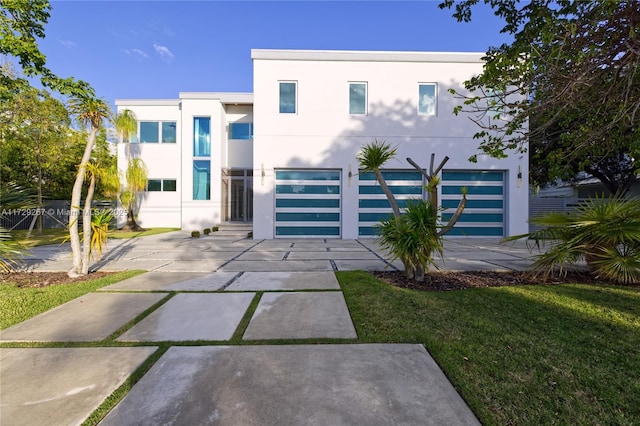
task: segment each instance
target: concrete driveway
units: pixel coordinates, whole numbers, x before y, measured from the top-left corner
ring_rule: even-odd
[[[80,424],[152,354],[161,356],[101,423],[107,425],[207,424],[226,425],[418,425],[478,425],[478,421],[422,345],[408,344],[357,344],[357,334],[333,271],[356,269],[376,270],[401,267],[390,262],[373,240],[257,240],[209,237],[192,240],[186,233],[177,232],[130,240],[110,241],[108,255],[93,269],[106,270],[145,269],[149,272],[91,293],[2,331],[0,339],[6,346],[0,351],[0,424]],[[527,265],[529,253],[523,245],[501,246],[496,240],[447,240],[444,267],[455,269],[521,269]],[[68,252],[59,247],[37,248],[27,263],[32,270],[66,270],[69,266]],[[69,342],[70,347],[18,347],[18,342]],[[307,344],[310,339],[322,339],[328,344]],[[255,307],[247,323],[241,320]]]

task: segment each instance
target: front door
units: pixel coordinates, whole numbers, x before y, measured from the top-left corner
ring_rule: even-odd
[[[223,198],[225,206],[224,220],[234,222],[251,222],[253,218],[253,179],[251,170],[226,170],[223,176]]]

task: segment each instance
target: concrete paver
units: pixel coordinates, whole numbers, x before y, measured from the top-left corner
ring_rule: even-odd
[[[121,341],[178,341],[201,340],[229,340],[232,336],[254,296],[253,293],[204,294],[200,293],[186,293],[177,295],[122,335],[116,340]]]
[[[313,345],[202,347],[171,347],[102,422],[102,426],[129,424],[144,425],[192,425],[196,424],[237,425],[372,425],[480,425],[477,420],[424,348],[420,345],[394,344],[368,344],[364,345]]]
[[[270,272],[293,271],[329,271],[333,270],[330,262],[326,260],[291,261],[287,260],[281,261],[243,261],[235,260],[226,264],[219,268],[220,271],[249,272]]]
[[[67,425],[80,424],[102,403],[104,399],[120,386],[132,372],[158,348],[154,347],[124,347],[122,348],[3,348],[0,352],[0,421],[2,425],[24,426],[43,425]]]
[[[186,281],[203,277],[209,274],[200,272],[194,273],[187,273],[183,272],[179,273],[159,272],[147,272],[99,289],[102,291],[125,290],[134,291],[146,291],[165,290],[167,286],[170,286],[182,281]]]
[[[342,292],[322,292],[264,293],[243,337],[243,340],[270,339],[336,338],[358,338],[350,316]]]
[[[316,272],[246,272],[225,289],[228,291],[266,291],[289,290],[339,290],[340,286],[333,272],[325,271],[320,271]]]
[[[90,293],[68,302],[28,320],[3,330],[0,335],[0,341],[46,341],[55,342],[78,341],[99,341],[107,337],[148,308],[168,295],[160,293]]]

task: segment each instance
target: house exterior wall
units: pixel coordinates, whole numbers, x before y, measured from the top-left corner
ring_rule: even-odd
[[[145,227],[172,226],[187,230],[200,229],[218,224],[228,215],[221,210],[229,207],[229,193],[223,190],[223,169],[250,169],[253,173],[253,219],[254,239],[270,239],[284,235],[277,232],[276,194],[296,172],[322,174],[330,179],[328,188],[339,188],[339,203],[325,216],[338,217],[339,234],[326,234],[351,240],[362,236],[361,183],[356,156],[364,144],[383,140],[397,148],[397,157],[384,166],[390,170],[413,170],[405,160],[408,156],[427,169],[433,152],[438,164],[446,155],[450,158],[444,169],[451,176],[488,176],[499,172],[504,185],[504,221],[500,232],[507,236],[527,232],[528,204],[528,156],[512,155],[502,160],[480,157],[476,165],[467,161],[468,157],[477,152],[478,141],[472,139],[477,127],[464,116],[456,116],[451,112],[458,101],[449,93],[449,88],[464,93],[462,82],[482,71],[481,54],[465,53],[305,51],[253,50],[254,93],[180,93],[176,100],[117,100],[118,111],[130,108],[140,121],[176,121],[176,143],[131,144],[131,153],[143,159],[148,166],[150,179],[176,179],[176,191],[142,193],[138,222]],[[194,151],[194,117],[210,117],[210,156],[196,158]],[[210,197],[206,200],[194,200],[194,160],[205,161],[210,165]],[[418,114],[418,87],[420,83],[436,85],[436,101],[434,115]],[[296,82],[296,113],[279,113],[279,82]],[[349,114],[349,83],[366,84],[366,110],[364,114]],[[253,137],[232,138],[231,123],[253,123]],[[118,148],[118,166],[122,172],[126,167],[126,151],[122,143]],[[280,209],[280,217],[290,214]],[[126,217],[119,217],[119,223],[123,224]]]
[[[448,89],[463,91],[462,82],[482,70],[481,54],[404,53],[400,52],[339,52],[273,51],[253,50],[252,55],[254,63],[254,238],[274,238],[274,177],[276,169],[338,169],[342,172],[341,238],[358,238],[358,173],[357,154],[362,146],[375,140],[384,140],[397,148],[397,157],[384,167],[391,169],[408,169],[412,167],[404,160],[408,156],[427,169],[431,154],[435,152],[437,163],[445,156],[450,157],[445,170],[501,170],[505,172],[506,210],[505,233],[511,235],[526,232],[528,201],[528,158],[512,156],[504,160],[480,158],[477,164],[468,163],[468,157],[477,152],[477,141],[472,138],[477,129],[469,119],[451,114],[456,102]],[[436,115],[418,115],[418,83],[437,83]],[[349,82],[365,82],[367,86],[367,114],[349,115]],[[279,82],[297,82],[297,106],[295,115],[279,113]],[[518,184],[518,172],[523,179]]]

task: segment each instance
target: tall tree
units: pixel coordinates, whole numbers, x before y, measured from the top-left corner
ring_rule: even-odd
[[[4,166],[0,170],[0,176],[4,177],[4,170],[8,165],[9,171],[7,178],[25,188],[31,189],[35,187],[39,211],[43,210],[43,187],[46,183],[45,178],[55,169],[62,156],[62,142],[66,137],[70,122],[69,115],[64,105],[45,91],[39,91],[29,87],[17,94],[11,101],[6,103],[8,111],[1,111],[11,116],[11,124],[3,127],[3,143],[0,163]],[[42,216],[38,215],[38,233],[42,233]]]
[[[602,0],[570,0],[504,1],[484,0],[505,23],[500,32],[513,35],[513,41],[487,50],[483,72],[465,83],[465,88],[472,91],[472,95],[457,94],[465,98],[465,106],[455,109],[456,113],[467,112],[480,128],[476,135],[481,141],[479,146],[481,153],[500,158],[505,157],[509,152],[531,150],[533,183],[543,184],[574,176],[576,172],[585,171],[600,179],[611,192],[625,192],[636,179],[640,158],[640,4],[636,1]],[[454,17],[460,21],[470,22],[473,8],[480,0],[446,0],[440,4],[441,8],[455,8]]]
[[[91,88],[87,83],[69,78],[61,78],[55,75],[46,65],[46,57],[39,49],[38,40],[45,37],[44,29],[50,16],[51,4],[46,0],[0,0],[0,54],[5,55],[11,60],[15,60],[20,71],[27,77],[39,77],[44,86],[67,95],[79,95]],[[7,97],[19,88],[23,88],[30,85],[28,80],[17,73],[9,72],[3,67],[0,77],[0,97]]]
[[[71,277],[88,274],[88,260],[82,261],[89,256],[83,258],[78,227],[78,222],[83,186],[91,154],[94,147],[97,135],[102,127],[104,121],[111,117],[110,109],[104,100],[98,98],[92,93],[73,98],[70,103],[70,111],[76,115],[79,122],[88,127],[87,143],[78,169],[72,192],[69,220],[69,229],[73,260],[72,269],[67,273]],[[89,191],[85,199],[85,208],[83,214],[83,235],[85,243],[85,251],[89,250],[88,243],[91,239],[91,209],[90,209],[95,181],[91,179]]]

